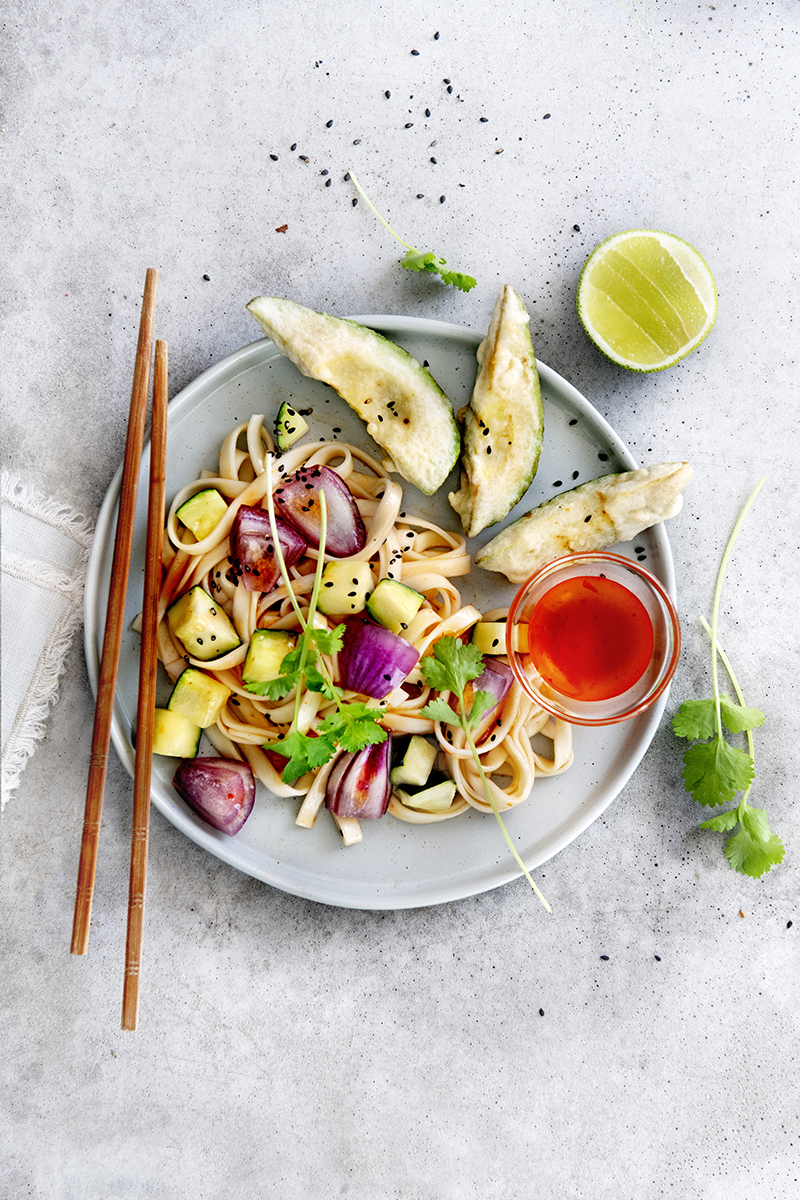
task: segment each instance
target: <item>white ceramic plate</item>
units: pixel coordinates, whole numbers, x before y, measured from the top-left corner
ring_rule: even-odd
[[[236,838],[225,837],[199,820],[170,786],[177,762],[156,756],[153,767],[152,800],[165,817],[201,847],[240,870],[286,892],[332,905],[369,910],[413,908],[464,898],[501,885],[520,875],[493,816],[474,813],[436,824],[415,826],[390,818],[362,823],[363,842],[346,848],[324,811],[311,831],[294,825],[299,801],[272,799],[260,784],[254,812]],[[306,378],[264,338],[240,349],[206,371],[169,404],[167,499],[205,468],[215,469],[223,436],[254,413],[264,413],[269,426],[284,398],[313,413],[308,417],[311,439],[339,436],[380,456],[360,421],[332,389]],[[575,765],[562,776],[537,781],[531,798],[503,817],[521,856],[531,870],[542,864],[578,836],[621,791],[651,743],[666,701],[666,696],[645,715],[617,726],[574,730]],[[540,362],[539,367],[545,406],[545,443],[536,480],[508,521],[558,492],[609,471],[632,469],[637,463],[608,424],[572,386]],[[406,317],[368,316],[355,318],[402,345],[420,361],[425,361],[457,409],[469,401],[476,369],[475,352],[481,336],[459,326]],[[149,451],[145,448],[112,734],[114,747],[131,776],[135,767],[131,732],[137,703],[139,638],[128,626],[141,609]],[[88,573],[86,593],[86,653],[92,686],[96,689],[121,475],[121,466],[102,505]],[[672,559],[664,527],[655,527],[618,551],[643,560],[674,596]],[[515,590],[502,577],[476,569],[459,584],[464,603],[473,602],[483,610],[509,604]],[[446,496],[458,481],[457,472],[435,497],[426,497],[407,485],[403,508],[451,528],[459,528]],[[170,689],[164,675],[158,701],[165,704]],[[496,530],[485,531],[474,543],[486,541]]]

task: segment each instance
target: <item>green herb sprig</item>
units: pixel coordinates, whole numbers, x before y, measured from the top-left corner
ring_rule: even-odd
[[[711,638],[713,697],[699,701],[689,700],[682,703],[671,723],[676,735],[694,742],[684,753],[683,779],[686,790],[696,802],[709,807],[730,803],[738,790],[745,792],[736,806],[701,823],[701,828],[718,832],[738,830],[725,844],[725,854],[731,868],[756,879],[783,860],[784,848],[780,838],[771,832],[766,810],[753,807],[748,802],[755,775],[755,760],[752,730],[764,724],[765,716],[759,709],[746,707],[741,689],[727,657],[719,644],[717,636],[720,599],[725,572],[736,540],[749,510],[764,482],[762,478],[747,501],[728,540],[716,581],[711,626],[701,616],[701,622]],[[720,692],[717,673],[717,657],[722,660],[738,699],[735,703],[727,692]],[[722,726],[731,734],[746,733],[748,752],[726,741]]]
[[[474,693],[471,706],[467,707],[464,692],[467,684],[481,675],[484,669],[483,658],[474,645],[460,642],[452,636],[445,636],[435,643],[433,654],[425,657],[419,663],[420,671],[429,687],[436,691],[453,693],[459,703],[457,711],[440,695],[421,710],[422,716],[461,728],[477,767],[489,803],[512,853],[530,885],[548,912],[552,909],[537,886],[514,846],[499,812],[480,759],[473,735],[486,711],[496,703],[496,695],[480,689]]]
[[[447,261],[430,251],[419,251],[407,243],[391,228],[372,203],[360,185],[352,170],[348,172],[354,185],[368,206],[393,237],[406,248],[406,253],[400,264],[403,268],[414,271],[422,271],[439,275],[443,282],[467,292],[476,286],[476,280],[471,276],[447,268]]]
[[[266,497],[271,531],[282,579],[301,627],[301,634],[296,646],[281,660],[279,677],[265,682],[248,685],[249,691],[276,701],[295,692],[295,709],[289,733],[281,740],[265,744],[265,748],[276,751],[288,760],[281,775],[288,784],[327,763],[339,749],[352,752],[385,741],[388,734],[378,723],[383,715],[383,709],[358,702],[344,703],[344,692],[333,683],[321,657],[341,650],[345,626],[341,624],[332,630],[314,628],[314,620],[321,583],[327,530],[327,512],[324,491],[320,491],[320,542],[308,613],[304,615],[297,600],[284,560],[277,530],[272,492],[271,455],[266,462]],[[297,727],[304,689],[321,695],[336,704],[336,709],[321,722],[313,736]]]

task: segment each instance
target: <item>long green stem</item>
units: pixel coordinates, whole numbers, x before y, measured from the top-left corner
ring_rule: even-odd
[[[717,651],[730,679],[740,705],[745,708],[745,701],[737,679],[729,660],[722,647],[717,641]],[[747,729],[746,734],[749,755],[754,763],[754,742],[752,731]],[[705,631],[711,636],[712,630],[705,617],[701,614],[700,621]],[[752,782],[745,792],[740,803],[739,808],[746,804],[752,787]]]
[[[403,240],[388,224],[375,207],[361,187],[358,180],[351,169],[349,173],[351,180],[365,202],[379,220],[395,239],[408,250],[416,253],[415,248]]]
[[[265,464],[266,488],[265,493],[271,533],[281,576],[303,633],[306,628],[306,622],[291,584],[281,546],[277,528],[272,487],[272,455],[267,453]]]
[[[544,897],[515,848],[492,795],[473,737],[465,721],[463,726],[467,742],[477,767],[487,798],[513,856],[517,862],[530,885],[548,913],[552,913],[552,908]],[[463,694],[460,699],[462,714],[465,710]]]
[[[720,698],[717,675],[717,634],[719,609],[723,582],[726,569],[736,540],[743,525],[746,516],[758,493],[767,479],[764,475],[760,480],[746,503],[735,524],[727,543],[722,559],[717,578],[713,604],[711,631],[712,655],[712,674],[715,703],[717,731],[718,738],[722,736],[720,705]]]

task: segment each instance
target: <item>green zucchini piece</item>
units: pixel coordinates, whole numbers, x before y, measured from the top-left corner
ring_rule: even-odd
[[[507,653],[506,646],[506,640],[507,622],[487,622],[480,622],[474,626],[471,641],[482,655],[503,655]],[[513,633],[514,649],[519,653],[527,653],[528,645],[527,628],[522,625],[516,625]]]
[[[201,541],[211,533],[225,514],[228,506],[220,493],[216,489],[210,488],[197,493],[177,509],[176,515],[183,525],[190,530],[197,540]]]
[[[214,724],[231,694],[231,690],[218,680],[210,676],[197,668],[189,667],[179,676],[168,702],[168,709],[182,714],[201,728],[207,728]]]
[[[451,807],[457,789],[455,781],[447,779],[437,784],[415,793],[409,793],[402,789],[395,789],[395,794],[404,806],[421,811],[432,812],[445,812]]]
[[[279,450],[284,451],[289,449],[308,432],[309,426],[301,415],[285,401],[281,405],[276,419],[275,432],[275,439]]]
[[[529,328],[529,317],[518,293],[506,284],[496,302],[489,330],[477,351],[479,369],[469,407],[465,410],[460,490],[449,495],[450,503],[460,517],[466,536],[474,537],[485,528],[502,520],[529,487],[536,473],[543,442],[543,407],[540,383]]]
[[[169,757],[191,758],[197,755],[202,730],[199,726],[181,713],[173,710],[156,708],[154,712],[153,733],[153,753]]]
[[[223,656],[242,643],[232,623],[218,602],[214,601],[200,585],[195,585],[171,605],[167,612],[168,625],[173,635],[180,641],[191,656],[202,661],[210,661]]]
[[[242,678],[245,685],[264,683],[276,678],[280,675],[280,666],[283,659],[296,645],[296,636],[284,630],[271,630],[258,629],[252,634],[242,673]]]
[[[384,578],[376,586],[366,603],[366,611],[380,624],[402,636],[424,601],[424,596],[396,580]]]
[[[409,784],[418,787],[423,787],[427,782],[438,755],[438,747],[424,737],[417,735],[412,735],[402,760],[390,773],[390,780],[393,785]]]
[[[392,465],[402,477],[428,495],[440,488],[457,462],[460,448],[460,435],[450,401],[425,367],[421,366],[410,354],[378,333],[356,322],[313,311],[284,298],[256,297],[246,307],[267,336],[307,376],[331,385],[367,425],[367,432],[388,455]]]
[[[324,614],[350,615],[363,611],[368,598],[374,586],[374,579],[369,563],[355,560],[349,561],[332,561],[325,564],[322,574],[317,608]]]

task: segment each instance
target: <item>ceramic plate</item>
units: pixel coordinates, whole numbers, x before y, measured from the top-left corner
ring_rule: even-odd
[[[376,822],[362,822],[363,842],[345,848],[332,821],[322,811],[312,831],[294,825],[299,801],[271,798],[260,784],[255,809],[240,834],[230,839],[201,822],[171,788],[176,760],[155,757],[151,798],[163,815],[201,847],[238,869],[286,892],[331,905],[372,910],[413,908],[464,898],[507,883],[520,875],[493,816],[474,813],[436,824],[415,826],[388,817]],[[265,338],[241,348],[202,374],[170,403],[166,502],[205,468],[215,470],[223,436],[254,413],[263,413],[269,427],[283,399],[311,412],[309,438],[348,440],[381,457],[359,420],[332,389],[306,378]],[[578,836],[622,790],[650,744],[664,709],[665,697],[647,713],[627,723],[598,729],[575,728],[575,764],[563,776],[538,780],[529,799],[503,816],[520,854],[531,870],[541,865]],[[507,522],[558,492],[606,472],[630,469],[638,465],[611,427],[571,385],[540,362],[539,366],[545,409],[545,443],[536,480]],[[474,382],[479,335],[459,326],[406,317],[368,316],[355,318],[397,342],[429,368],[457,409],[468,402]],[[149,450],[145,447],[112,734],[114,747],[131,776],[135,767],[132,731],[137,702],[139,638],[129,627],[142,605]],[[121,466],[102,505],[88,573],[86,593],[86,652],[92,686],[96,688],[121,476]],[[617,550],[642,560],[674,596],[674,574],[666,531],[659,525]],[[484,610],[509,604],[515,590],[502,577],[476,569],[458,585],[464,601]],[[459,528],[446,496],[458,484],[456,473],[434,498],[406,485],[403,508],[450,528]],[[158,704],[165,704],[171,687],[164,673],[159,686]],[[474,539],[473,550],[496,532],[496,528]],[[200,753],[215,753],[207,742]]]

